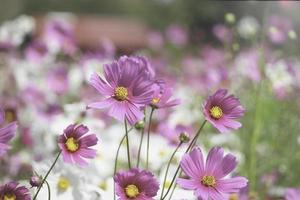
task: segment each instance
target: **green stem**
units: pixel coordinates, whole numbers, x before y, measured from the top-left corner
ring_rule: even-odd
[[[204,120],[204,121],[198,130],[196,134],[188,147],[185,152],[186,153],[188,153],[192,148],[195,144],[197,139],[199,136],[203,128],[206,123],[206,120]],[[180,169],[180,164],[179,164],[175,173],[172,180],[170,185],[166,193],[161,200],[164,200],[167,196],[170,191],[172,186],[174,183],[178,173],[179,173]]]
[[[177,183],[175,183],[175,184],[170,195],[169,200],[171,200],[172,197],[174,193],[177,186]],[[179,174],[179,176],[180,176],[180,175]]]
[[[115,158],[114,167],[114,175],[116,174],[117,168],[117,163],[120,149],[126,137],[126,133],[121,140],[118,146]],[[114,190],[114,199],[116,199],[115,194],[115,184],[113,184]],[[128,134],[132,129],[134,128],[132,128],[128,130]]]
[[[145,128],[143,128],[141,132],[141,136],[140,141],[138,152],[137,161],[137,169],[139,166],[140,162],[140,158],[142,146],[144,136]]]
[[[33,200],[37,200],[36,199],[42,187],[48,176],[54,167],[58,159],[61,154],[62,150],[61,152],[60,150],[55,160],[51,166],[47,173],[43,179],[39,187],[38,188],[38,189],[35,195],[34,196]]]
[[[46,184],[48,189],[48,200],[51,200],[51,191],[50,186],[48,182],[49,181],[45,181]]]
[[[168,170],[169,172],[170,165],[176,153],[182,144],[183,142],[181,141],[177,146],[170,158],[168,163],[166,171],[163,182],[162,186],[162,190],[160,199],[162,199],[163,195],[166,182],[167,178]]]
[[[152,107],[149,119],[149,123],[147,137],[147,149],[146,164],[146,169],[150,168],[149,167],[149,154],[150,138],[150,132],[152,120],[153,113],[155,109],[156,108]]]
[[[126,135],[125,133],[126,139],[127,151],[128,165],[129,169],[131,169],[131,165],[130,154],[130,150],[129,139],[127,125],[127,121],[125,118],[125,131]]]

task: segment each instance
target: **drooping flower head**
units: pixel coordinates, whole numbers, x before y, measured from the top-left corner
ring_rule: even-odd
[[[230,154],[224,155],[223,149],[219,147],[215,147],[211,149],[209,153],[205,163],[201,149],[196,147],[189,153],[184,155],[182,159],[180,164],[183,171],[190,178],[178,178],[177,181],[178,184],[185,189],[196,191],[194,193],[199,199],[206,200],[211,199],[215,200],[224,199],[228,199],[230,194],[234,193],[238,193],[240,189],[246,187],[247,183],[247,179],[243,177],[226,178],[227,175],[234,170],[237,164],[236,157]]]
[[[1,125],[0,132],[0,156],[1,156],[7,152],[7,151],[10,147],[8,143],[9,143],[11,139],[15,136],[17,127],[17,123],[16,122],[12,122],[6,125],[3,125],[5,121],[5,113],[0,107],[0,127]]]
[[[285,199],[288,200],[298,200],[300,196],[300,188],[289,188],[291,189],[287,189],[285,193]]]
[[[96,145],[98,141],[98,140],[95,134],[87,134],[89,130],[86,126],[82,125],[79,125],[73,124],[71,125],[70,125],[65,129],[63,134],[59,136],[58,141],[59,146],[62,152],[63,158],[65,162],[73,164],[80,164],[78,165],[83,166],[87,165],[87,163],[86,159],[91,159],[96,157],[96,150],[91,148],[91,147]]]
[[[113,63],[104,65],[104,71],[105,81],[99,76],[95,73],[91,76],[90,84],[102,95],[106,98],[102,101],[89,104],[88,107],[93,108],[101,109],[105,108],[109,108],[108,113],[110,116],[120,121],[124,122],[125,119],[132,125],[143,118],[143,113],[140,109],[151,102],[153,94],[152,87],[153,81],[151,80],[152,76],[152,72],[150,72],[147,64],[142,60],[137,57],[132,57],[122,56],[118,61],[114,61]]]
[[[241,127],[241,123],[235,120],[243,116],[245,111],[245,110],[241,105],[238,99],[232,95],[227,95],[228,91],[224,89],[219,89],[217,92],[212,95],[208,97],[203,106],[203,112],[206,120],[208,121],[216,128],[222,133],[227,132],[231,129],[237,129]]]
[[[157,191],[159,190],[159,184],[154,176],[151,172],[145,170],[141,170],[137,168],[133,168],[128,171],[122,171],[117,173],[114,177],[114,179],[116,187],[116,193],[119,198],[119,200],[153,200],[156,195],[157,195]]]
[[[175,146],[179,144],[180,142],[180,137],[183,133],[187,138],[190,138],[192,135],[193,129],[191,126],[187,126],[180,124],[176,125],[174,128],[164,122],[158,126],[158,132],[169,141],[170,145]]]
[[[16,182],[10,182],[4,185],[0,186],[0,199],[3,200],[31,200],[31,197],[28,189],[24,186],[17,186],[20,184]]]

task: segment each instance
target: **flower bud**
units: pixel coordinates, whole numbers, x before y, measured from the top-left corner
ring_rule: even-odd
[[[182,132],[179,137],[180,142],[184,143],[188,143],[190,140],[189,136],[186,132]]]
[[[135,125],[135,128],[139,130],[143,129],[145,125],[144,121],[140,120],[142,121],[138,121]]]
[[[235,20],[235,15],[232,13],[226,13],[225,16],[225,21],[229,24],[234,24],[236,19]]]
[[[41,178],[37,176],[32,176],[30,179],[30,185],[33,187],[39,187],[41,183]]]

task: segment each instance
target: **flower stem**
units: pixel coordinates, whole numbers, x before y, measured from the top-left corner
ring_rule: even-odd
[[[194,146],[196,142],[196,141],[200,134],[203,128],[206,123],[206,120],[204,120],[204,121],[198,130],[192,141],[190,143],[188,147],[185,152],[186,153],[188,153]],[[178,173],[179,173],[180,169],[180,164],[179,164],[175,173],[172,180],[170,185],[166,193],[161,200],[164,200],[167,196],[171,189],[173,184],[174,184],[176,178]]]
[[[147,137],[147,149],[146,164],[146,169],[150,168],[149,167],[149,152],[150,136],[150,132],[152,120],[153,113],[155,109],[156,108],[152,107],[149,119],[149,123]]]
[[[114,176],[116,173],[117,169],[117,165],[119,153],[121,147],[126,137],[126,133],[122,138],[118,146],[115,158],[114,169]],[[115,183],[114,186],[114,199],[116,199],[115,194]],[[128,130],[128,134],[132,129],[132,128]]]
[[[128,165],[129,169],[131,169],[131,165],[130,154],[130,148],[129,141],[128,132],[127,125],[127,121],[125,118],[125,131],[126,135],[125,133],[126,139],[127,151]]]
[[[168,170],[169,172],[170,165],[176,153],[181,146],[183,142],[181,141],[177,146],[170,158],[167,166],[166,172],[164,178],[164,180],[162,186],[162,190],[160,199],[162,199],[163,195],[166,182],[167,178]]]
[[[35,195],[34,196],[33,200],[37,200],[36,199],[42,187],[48,176],[54,167],[57,161],[60,156],[62,151],[59,151],[59,152],[55,160],[50,168],[43,179],[39,187],[38,188],[38,189]]]
[[[45,182],[47,186],[48,190],[48,200],[51,200],[51,191],[50,186],[47,180]]]
[[[144,136],[145,128],[143,128],[141,132],[141,136],[140,141],[138,152],[137,161],[137,169],[139,167],[140,161],[140,157],[142,146]]]

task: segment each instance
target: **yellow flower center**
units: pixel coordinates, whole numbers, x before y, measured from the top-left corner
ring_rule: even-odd
[[[99,185],[98,185],[100,189],[101,187],[101,189],[106,191],[108,188],[108,186],[106,182],[104,181],[102,183],[101,181]]]
[[[132,198],[136,198],[139,194],[139,189],[137,188],[138,187],[132,184],[128,185],[125,189],[125,192],[127,196],[127,197]]]
[[[16,195],[12,193],[8,193],[10,194],[5,194],[4,196],[4,200],[16,200]]]
[[[154,104],[155,104],[159,103],[160,99],[161,98],[155,97],[153,98],[151,103]]]
[[[70,183],[69,180],[63,177],[60,177],[57,184],[59,190],[61,191],[65,191],[70,187]]]
[[[209,110],[211,117],[212,117],[216,119],[220,119],[223,115],[223,113],[222,109],[218,106],[214,106]]]
[[[210,176],[208,175],[207,177],[207,175],[203,177],[201,181],[202,184],[207,187],[214,187],[216,185],[216,181],[214,176]]]
[[[236,194],[232,194],[229,196],[229,200],[238,200],[238,195]]]
[[[72,152],[76,152],[78,150],[79,146],[78,142],[72,137],[70,138],[68,138],[65,144],[68,151]]]
[[[128,91],[127,88],[120,86],[121,87],[117,87],[114,92],[115,98],[120,101],[125,101],[123,100],[127,99],[128,95]]]

